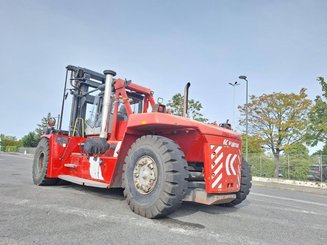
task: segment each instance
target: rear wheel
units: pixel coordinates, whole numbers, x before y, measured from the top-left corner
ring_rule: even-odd
[[[242,162],[241,179],[241,186],[239,192],[236,193],[236,199],[229,203],[223,204],[221,205],[223,206],[232,207],[239,204],[245,200],[250,191],[252,184],[252,177],[249,165],[247,161],[243,160]]]
[[[46,138],[42,138],[39,143],[37,147],[35,152],[32,171],[33,181],[35,185],[56,185],[59,179],[55,178],[47,178],[46,175],[48,168],[49,148],[49,140]]]
[[[132,211],[142,216],[149,218],[156,218],[165,216],[176,210],[182,202],[187,188],[187,163],[184,158],[184,154],[175,142],[165,137],[148,135],[140,138],[132,145],[125,159],[125,163],[123,169],[123,181],[124,195]]]

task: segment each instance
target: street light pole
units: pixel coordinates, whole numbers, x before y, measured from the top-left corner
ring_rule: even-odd
[[[237,82],[237,81],[233,83],[229,83],[229,86],[230,84],[233,88],[233,118],[232,125],[236,125],[235,120],[235,87],[241,84]]]
[[[239,76],[239,79],[247,81],[246,82],[246,161],[248,161],[248,82],[247,77],[243,75],[244,76]]]

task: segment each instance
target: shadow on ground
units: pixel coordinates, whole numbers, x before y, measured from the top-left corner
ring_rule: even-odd
[[[177,227],[203,229],[206,227],[199,223],[195,223],[185,222],[178,219],[189,216],[199,212],[213,215],[217,215],[237,212],[239,208],[250,205],[248,201],[243,201],[245,202],[235,207],[225,207],[217,205],[210,206],[197,203],[189,202],[183,202],[181,206],[173,213],[167,217],[158,219],[155,221],[169,226]],[[65,182],[61,182],[58,187],[63,188],[68,188],[73,189],[77,191],[81,191],[98,198],[102,198],[107,199],[124,201],[125,199],[123,195],[123,188],[118,188],[106,189],[84,186],[69,183]]]
[[[96,196],[100,198],[110,199],[117,200],[123,200],[125,199],[123,195],[123,189],[121,188],[116,188],[108,189],[92,187],[77,185],[79,184],[67,183],[61,183],[57,186],[63,188],[68,188],[84,192],[91,195]]]

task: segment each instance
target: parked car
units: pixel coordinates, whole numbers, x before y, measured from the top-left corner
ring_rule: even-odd
[[[319,164],[315,164],[311,166],[310,169],[308,176],[308,180],[317,181],[321,181],[326,182],[327,180],[327,164],[322,164],[322,166]],[[322,168],[322,175],[321,172],[321,166]],[[322,177],[322,181],[321,179]]]

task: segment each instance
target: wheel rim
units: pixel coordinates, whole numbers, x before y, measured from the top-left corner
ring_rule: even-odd
[[[140,157],[139,159],[136,163],[134,168],[133,175],[134,184],[137,191],[142,194],[149,194],[154,188],[156,184],[158,177],[158,172],[157,165],[153,158],[147,155]]]
[[[37,167],[38,173],[41,173],[42,170],[44,165],[44,160],[45,156],[43,152],[41,152],[39,158],[38,157],[38,162]]]

